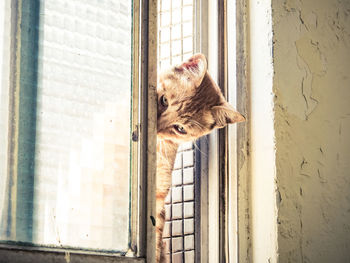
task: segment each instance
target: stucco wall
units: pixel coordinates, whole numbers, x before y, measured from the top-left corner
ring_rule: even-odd
[[[276,151],[277,206],[278,210],[277,225],[279,262],[350,262],[350,256],[350,1],[303,0],[299,1],[288,0],[284,1],[272,0],[272,12],[274,52],[273,57],[274,68],[273,89],[275,95],[274,108],[275,113],[274,120]]]

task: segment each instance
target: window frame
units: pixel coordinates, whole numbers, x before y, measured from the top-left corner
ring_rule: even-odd
[[[237,254],[233,262],[249,262],[252,260],[251,241],[250,204],[250,181],[251,179],[249,167],[249,157],[250,109],[249,78],[248,72],[249,66],[248,21],[249,16],[248,7],[248,0],[236,0],[236,48],[236,109],[245,116],[246,121],[237,126],[236,131],[236,148],[234,149],[236,157],[236,165],[235,170],[236,176],[235,180],[236,188],[236,193],[235,197],[237,203],[235,217],[236,215],[236,233],[230,233],[235,236],[237,246]]]
[[[225,11],[227,18],[227,43],[228,55],[227,68],[228,76],[227,80],[228,94],[228,102],[246,117],[246,121],[237,125],[228,126],[227,133],[228,138],[227,145],[227,183],[226,190],[227,188],[226,227],[227,239],[226,237],[227,262],[234,263],[251,261],[250,213],[250,189],[249,184],[250,180],[249,171],[249,108],[248,65],[248,27],[247,23],[248,15],[248,11],[247,0],[236,0],[234,4],[227,0],[227,10]],[[235,54],[230,57],[230,50],[234,50]],[[230,79],[231,74],[236,77]]]
[[[201,203],[200,208],[201,220],[201,249],[200,262],[228,262],[233,263],[250,261],[249,206],[249,179],[248,146],[249,122],[248,110],[249,106],[247,51],[247,23],[248,9],[246,0],[237,0],[233,3],[227,0],[200,0],[201,7],[197,15],[197,23],[201,23],[200,40],[197,44],[198,50],[208,57],[208,69],[213,78],[217,82],[228,102],[246,117],[247,121],[238,125],[233,125],[213,132],[209,135],[199,140],[201,165]],[[229,75],[235,72],[236,78],[229,82]],[[235,47],[235,58],[231,58],[232,51],[227,49]],[[235,31],[228,31],[234,27]]]
[[[19,242],[0,242],[0,261],[10,262],[14,260],[18,262],[32,262],[33,258],[37,262],[67,262],[74,260],[89,262],[155,262],[155,227],[154,222],[156,207],[155,203],[156,153],[156,114],[157,110],[156,102],[157,66],[157,0],[146,1],[134,0],[132,4],[133,33],[132,46],[133,50],[132,57],[133,64],[132,73],[133,98],[132,113],[132,143],[131,147],[132,159],[131,168],[133,172],[131,176],[130,231],[129,250],[125,256],[118,253],[108,253],[93,251],[76,250],[63,248],[53,248],[41,247]],[[39,1],[7,0],[8,5],[11,18],[11,40],[10,49],[11,53],[10,84],[9,90],[12,96],[10,96],[9,119],[18,120],[18,112],[20,108],[20,98],[18,94],[21,86],[20,79],[22,63],[36,63],[32,61],[27,62],[21,51],[21,44],[22,38],[26,32],[22,30],[22,23],[31,22],[22,19],[28,19],[22,9],[23,4],[29,4],[31,8],[39,5]],[[10,128],[11,140],[8,152],[15,161],[10,166],[16,181],[17,176],[18,138],[19,140],[18,122]],[[17,184],[14,180],[14,197],[17,190]],[[33,18],[29,17],[29,19],[38,19],[39,14]],[[17,202],[14,198],[11,202]]]
[[[141,110],[135,104],[131,107],[133,111],[132,124],[133,137],[132,150],[134,156],[138,156],[141,162],[132,164],[132,169],[137,172],[138,176],[132,176],[132,183],[133,187],[131,203],[131,237],[130,244],[131,248],[126,257],[115,254],[71,250],[67,249],[51,249],[39,247],[32,247],[25,244],[0,244],[0,258],[10,260],[15,258],[17,262],[32,262],[33,258],[38,262],[51,262],[75,260],[81,260],[88,262],[155,262],[155,227],[151,217],[155,217],[156,135],[156,110],[157,54],[157,0],[145,1],[133,0],[133,85],[134,99],[139,102]],[[249,219],[249,166],[246,159],[248,148],[248,121],[233,129],[223,130],[221,135],[216,132],[208,137],[199,140],[200,150],[196,151],[196,157],[201,160],[200,168],[202,175],[200,197],[201,230],[199,234],[200,239],[196,240],[200,245],[200,262],[207,262],[220,253],[221,257],[228,257],[229,262],[245,262],[250,258]],[[217,39],[220,46],[220,35],[223,29],[218,22],[213,33],[208,27],[214,21],[218,21],[219,12],[218,3],[212,0],[198,0],[194,9],[196,25],[198,29],[196,38],[195,51],[205,53],[210,61],[209,67],[214,70],[223,70],[218,67],[219,59],[227,60],[227,54],[220,58],[218,48],[209,43],[208,39]],[[247,51],[247,0],[236,0],[236,91],[236,98],[241,98],[229,102],[247,117],[249,104],[248,100]],[[21,29],[17,18],[20,0],[6,0],[11,2],[12,20],[13,26],[11,44],[11,92],[19,85],[17,77],[19,50],[15,41],[16,31]],[[232,244],[236,244],[237,255],[231,255]],[[224,140],[224,149],[218,146],[218,140]],[[225,155],[226,161],[220,169],[219,163]],[[219,4],[227,4],[227,0],[220,0]],[[228,224],[235,224],[234,228],[228,229]],[[208,213],[213,208],[219,213]],[[211,184],[209,180],[215,180],[216,184]],[[214,223],[214,227],[209,229],[210,223]],[[219,72],[213,72],[216,79]],[[216,8],[212,9],[208,8],[213,4]],[[141,185],[139,192],[134,191]],[[223,202],[227,200],[228,204],[224,206]],[[209,262],[221,262],[217,259]],[[226,13],[225,7],[220,12]],[[219,195],[223,195],[224,199],[220,199]],[[228,163],[235,165],[227,167]]]

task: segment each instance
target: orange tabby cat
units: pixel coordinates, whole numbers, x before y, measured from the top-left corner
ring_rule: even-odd
[[[170,69],[160,74],[157,91],[158,97],[157,130],[157,182],[156,205],[157,217],[156,221],[157,255],[156,253],[157,262],[164,262],[164,252],[162,239],[162,235],[165,218],[164,201],[171,185],[171,175],[177,150],[180,143],[188,141],[193,141],[198,138],[209,133],[215,128],[221,128],[231,123],[241,122],[245,120],[243,116],[232,108],[226,101],[218,87],[207,72],[207,62],[205,56],[201,54],[196,54],[179,66]]]

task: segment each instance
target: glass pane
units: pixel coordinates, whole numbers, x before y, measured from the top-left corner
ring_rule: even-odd
[[[33,243],[46,246],[73,247],[96,250],[115,251],[127,251],[129,238],[130,124],[131,90],[131,0],[103,0],[98,1],[62,0],[42,0],[36,9],[23,3],[22,14],[34,16],[33,12],[40,14],[37,25],[30,23],[29,28],[38,30],[37,82],[35,96],[20,100],[20,109],[27,105],[21,102],[30,99],[35,101],[35,135],[25,139],[28,144],[33,143],[32,152],[23,153],[29,155],[34,154],[33,175],[19,167],[17,177],[33,178],[30,184],[23,186],[18,182],[18,188],[32,188],[32,201],[23,196],[16,197],[33,209],[26,214],[21,213],[21,221],[17,212],[15,219],[8,211],[11,220],[16,221],[16,235],[6,236],[0,238]],[[20,133],[19,138],[30,135]],[[19,156],[21,153],[21,145],[19,141]],[[21,235],[31,229],[31,233]],[[29,55],[22,52],[21,57]],[[26,71],[35,70],[27,68]]]

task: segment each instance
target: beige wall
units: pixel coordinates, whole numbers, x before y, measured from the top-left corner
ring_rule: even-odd
[[[315,262],[319,263],[350,262],[350,1],[302,0],[250,0],[248,6],[248,87],[250,99],[249,130],[250,132],[248,162],[250,212],[248,233],[250,237],[247,251],[239,252],[249,254],[247,262]]]
[[[275,95],[274,108],[274,120],[276,152],[277,221],[279,262],[350,262],[350,256],[350,1],[303,0],[299,1],[286,1],[272,0],[272,23],[274,47],[273,57],[274,65],[273,90]]]

